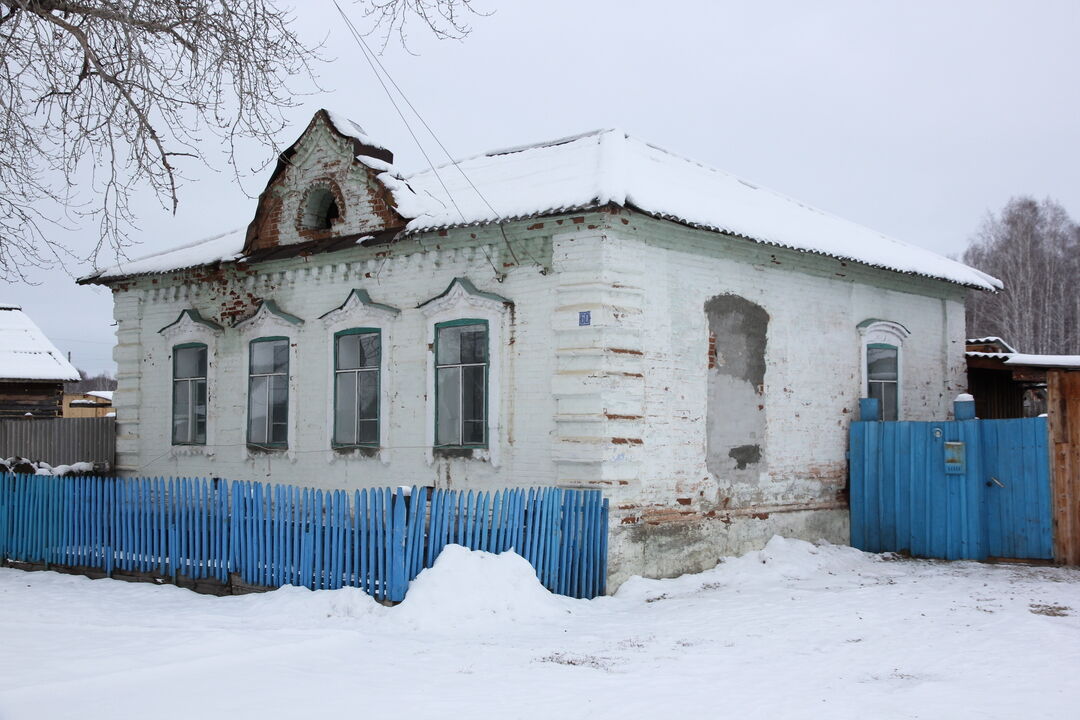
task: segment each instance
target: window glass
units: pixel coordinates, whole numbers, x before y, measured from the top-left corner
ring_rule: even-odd
[[[881,345],[871,345],[866,348],[867,361],[868,396],[879,400],[882,420],[893,421],[898,420],[898,383],[899,373],[898,348]]]
[[[205,444],[206,438],[207,392],[206,388],[207,350],[206,345],[192,345],[173,348],[172,428],[172,444]]]
[[[381,359],[381,338],[378,330],[350,330],[335,335],[335,401],[334,413],[335,421],[333,439],[335,445],[343,446],[364,445],[377,445],[379,441],[379,370]]]
[[[486,444],[487,406],[488,338],[487,324],[480,322],[459,323],[436,326],[436,446],[479,446]]]
[[[356,396],[356,373],[349,372],[345,373],[337,373],[335,393],[336,402],[335,411],[335,443],[344,445],[351,444],[355,441],[356,429],[356,415],[353,401]]]
[[[285,446],[288,440],[288,395],[289,343],[287,339],[261,339],[253,341],[250,346],[249,400],[248,419],[248,442],[258,445]]]
[[[178,347],[175,351],[175,378],[206,377],[206,346],[191,346],[189,347]]]
[[[896,348],[878,347],[871,346],[867,348],[868,377],[872,380],[890,380],[894,381],[898,379],[898,352]]]
[[[173,387],[173,443],[179,443],[187,442],[190,435],[191,414],[189,384],[185,382],[174,382]]]
[[[437,376],[438,416],[436,441],[438,445],[461,445],[460,425],[461,419],[459,410],[460,406],[460,367],[437,368]]]

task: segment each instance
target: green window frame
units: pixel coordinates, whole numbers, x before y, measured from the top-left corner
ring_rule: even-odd
[[[438,448],[486,448],[488,444],[488,410],[489,396],[488,385],[490,365],[490,336],[488,322],[482,319],[465,318],[436,324],[434,329],[435,343],[435,432],[434,445]]]
[[[288,444],[289,364],[290,344],[288,337],[274,336],[254,339],[249,344],[249,374],[248,399],[247,444],[262,448],[285,448]]]
[[[333,346],[334,362],[334,416],[332,445],[336,448],[361,447],[378,447],[380,443],[381,381],[382,341],[381,330],[377,328],[351,328],[335,333]]]
[[[895,421],[899,419],[900,393],[899,383],[900,373],[900,350],[898,346],[885,343],[869,343],[866,347],[867,396],[879,400],[882,421]]]
[[[202,343],[186,343],[173,346],[172,357],[172,429],[171,436],[173,445],[206,445],[207,408],[207,385],[208,351],[207,345]]]

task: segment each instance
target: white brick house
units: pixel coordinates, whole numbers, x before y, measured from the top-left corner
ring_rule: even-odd
[[[337,488],[408,484],[461,488],[548,485],[601,488],[612,501],[611,588],[632,574],[671,575],[710,567],[720,556],[760,546],[774,533],[846,542],[846,432],[861,397],[871,392],[901,419],[945,418],[951,397],[964,388],[964,296],[969,288],[994,289],[995,279],[610,130],[483,155],[438,170],[402,176],[392,165],[392,156],[348,121],[321,110],[276,168],[247,228],[85,277],[113,288],[118,329],[118,466],[131,475],[218,476]]]

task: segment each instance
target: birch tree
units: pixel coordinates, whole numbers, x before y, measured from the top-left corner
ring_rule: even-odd
[[[972,292],[967,304],[967,325],[969,337],[1000,336],[1021,352],[1041,354],[1080,354],[1080,228],[1059,204],[1049,199],[1039,202],[1029,197],[1012,198],[999,215],[989,214],[963,256],[964,262],[1001,279],[1006,289],[996,294]]]

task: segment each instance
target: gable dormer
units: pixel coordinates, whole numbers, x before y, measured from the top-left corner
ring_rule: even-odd
[[[393,154],[369,138],[359,125],[323,108],[316,113],[299,139],[281,154],[276,167],[265,189],[260,195],[255,217],[248,229],[245,245],[245,253],[314,241],[377,233],[401,228],[406,222],[396,211],[392,194],[378,178],[380,173],[392,170]]]

